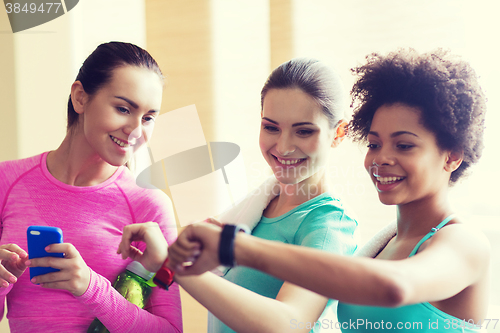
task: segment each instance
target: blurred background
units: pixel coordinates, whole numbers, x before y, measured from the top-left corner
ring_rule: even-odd
[[[0,161],[27,157],[57,148],[65,134],[67,101],[71,85],[83,61],[100,43],[114,40],[132,42],[147,49],[159,63],[167,79],[162,106],[162,114],[195,103],[206,140],[234,142],[240,146],[249,188],[254,187],[271,174],[257,146],[260,123],[260,90],[272,69],[293,57],[305,56],[317,58],[336,68],[344,83],[347,94],[354,80],[349,69],[363,63],[366,55],[372,52],[388,52],[400,47],[412,47],[421,52],[429,51],[439,47],[447,48],[470,62],[477,72],[488,99],[484,154],[471,176],[452,188],[450,195],[458,213],[488,236],[493,250],[493,263],[490,319],[500,319],[500,287],[494,283],[500,279],[500,209],[498,204],[500,181],[495,172],[500,160],[494,129],[500,125],[500,90],[497,41],[500,28],[498,16],[500,5],[497,1],[443,0],[408,1],[404,0],[262,0],[242,1],[220,0],[81,0],[75,8],[63,16],[37,27],[13,34],[5,11],[0,10],[0,139]],[[362,165],[365,148],[347,141],[332,151],[329,170],[334,192],[343,199],[355,214],[360,224],[358,235],[361,244],[383,226],[395,218],[395,209],[381,205]],[[206,310],[184,292],[182,296],[185,333],[206,332]],[[0,332],[10,332],[5,318],[0,325]],[[488,332],[500,331],[500,323],[495,330],[491,324]],[[347,117],[350,111],[346,102]]]

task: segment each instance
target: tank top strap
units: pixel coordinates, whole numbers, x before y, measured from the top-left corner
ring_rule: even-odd
[[[409,257],[411,257],[416,254],[421,245],[427,240],[431,237],[444,226],[456,216],[452,214],[451,214],[442,221],[435,227],[433,227],[429,233],[428,233],[419,241],[410,254]]]

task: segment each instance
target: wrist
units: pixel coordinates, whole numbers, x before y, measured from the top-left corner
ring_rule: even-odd
[[[171,286],[174,281],[174,277],[175,275],[174,271],[170,269],[166,266],[168,261],[168,258],[167,258],[160,269],[161,270],[158,270],[153,279],[153,282],[158,286],[167,290]]]
[[[247,241],[250,236],[244,233],[240,233],[236,235],[234,242],[234,260],[240,265],[244,266],[248,266],[249,262],[247,255],[247,253],[245,250],[245,245]]]
[[[220,235],[219,248],[219,261],[223,266],[232,267],[236,265],[235,255],[234,250],[234,242],[237,234],[238,234],[242,231],[245,233],[250,233],[248,227],[241,225],[224,225]]]

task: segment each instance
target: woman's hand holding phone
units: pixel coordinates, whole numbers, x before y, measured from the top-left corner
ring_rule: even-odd
[[[90,270],[76,248],[71,243],[63,243],[62,230],[54,227],[40,226],[32,226],[27,229],[28,245],[28,250],[30,259],[26,264],[30,269],[30,277],[32,282],[40,285],[45,288],[60,289],[67,290],[76,296],[80,296],[87,290],[90,280]]]
[[[90,270],[76,248],[71,243],[61,243],[47,246],[45,249],[48,253],[64,253],[64,258],[50,257],[34,258],[30,260],[29,267],[51,267],[59,270],[59,271],[37,276],[30,280],[34,283],[39,284],[44,288],[61,289],[69,291],[75,296],[81,296],[88,288],[90,281]]]

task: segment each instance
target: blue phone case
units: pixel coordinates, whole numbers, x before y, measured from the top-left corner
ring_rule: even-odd
[[[64,242],[63,241],[62,229],[56,227],[42,226],[30,226],[27,230],[28,249],[29,259],[51,256],[52,257],[58,257],[62,258],[64,257],[63,253],[49,253],[45,251],[45,247],[51,244]],[[30,267],[30,279],[36,276],[58,271],[60,270],[50,267]]]

